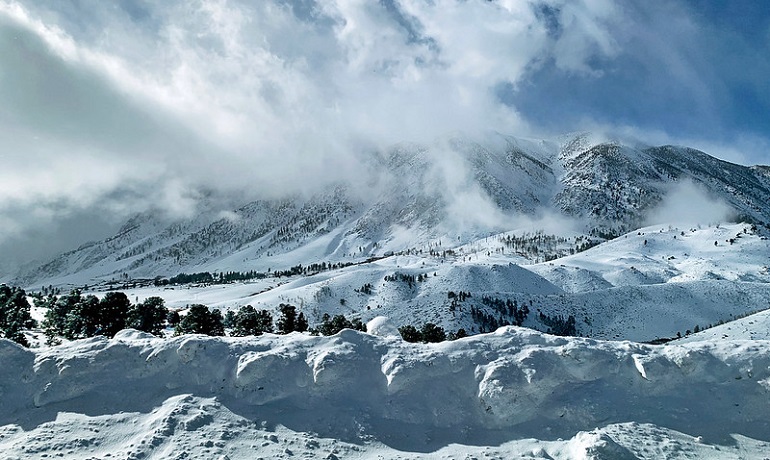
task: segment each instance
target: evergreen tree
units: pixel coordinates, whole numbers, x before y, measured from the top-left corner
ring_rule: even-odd
[[[295,331],[300,332],[306,332],[308,329],[308,322],[303,312],[300,312],[297,318],[295,326]]]
[[[212,327],[211,331],[208,335],[219,336],[225,336],[224,325],[224,319],[222,314],[219,309],[212,309],[211,312],[211,321]]]
[[[23,333],[23,329],[28,329],[35,326],[35,323],[31,316],[31,310],[24,290],[19,288],[10,288],[4,284],[0,286],[0,336],[11,340],[25,346],[29,346],[29,343]]]
[[[119,331],[126,328],[129,311],[131,307],[130,299],[122,292],[110,291],[99,302],[99,334],[109,337],[113,337]]]
[[[179,323],[181,319],[179,314],[177,310],[170,310],[167,315],[166,320],[169,326],[174,327],[176,327],[178,323]]]
[[[160,297],[154,296],[146,299],[142,302],[131,307],[128,316],[128,326],[157,336],[162,336],[162,332],[165,326],[167,317],[169,312],[165,305],[165,301]]]
[[[279,310],[281,315],[277,321],[278,334],[287,334],[297,330],[297,314],[295,306],[288,304],[279,304]]]
[[[59,342],[58,337],[68,337],[67,316],[81,300],[81,295],[79,290],[73,290],[67,295],[62,296],[58,298],[51,294],[44,302],[48,308],[43,323],[44,332],[47,337],[47,344],[55,344]]]
[[[451,332],[447,333],[447,340],[453,341],[462,338],[469,336],[464,328],[460,328],[457,332]]]
[[[421,341],[421,336],[420,332],[412,325],[406,325],[398,328],[398,330],[404,340],[408,342],[417,342]]]
[[[236,313],[231,310],[229,310],[225,313],[223,323],[225,328],[228,329],[233,329],[235,326]]]
[[[239,336],[260,335],[264,333],[273,331],[273,319],[271,314],[265,310],[261,310],[257,311],[254,307],[247,305],[240,308],[238,312],[235,316],[233,328],[232,332],[232,336]]]
[[[65,318],[65,324],[64,329],[61,335],[70,340],[92,337],[101,332],[100,322],[100,301],[95,295],[89,295],[84,297],[78,296],[79,300],[72,305]]]
[[[187,313],[178,323],[175,330],[175,335],[190,334],[203,334],[215,336],[224,336],[224,327],[221,314],[218,310],[210,311],[207,306],[200,304],[194,304],[189,309]]]
[[[350,329],[356,330],[357,331],[366,332],[366,326],[362,321],[360,318],[353,318],[350,323],[351,323]]]
[[[420,340],[424,342],[435,343],[441,342],[446,340],[446,334],[443,328],[432,323],[425,323],[422,327],[420,331]]]
[[[325,313],[322,318],[322,322],[317,331],[323,335],[327,336],[336,334],[337,333],[344,329],[350,329],[360,331],[364,331],[365,327],[360,319],[356,318],[349,320],[343,315],[336,315],[332,317],[327,313]]]

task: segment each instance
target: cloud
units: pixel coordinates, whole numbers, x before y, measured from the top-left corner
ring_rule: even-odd
[[[730,221],[734,216],[734,212],[730,206],[722,201],[708,196],[706,191],[690,180],[683,180],[672,184],[660,205],[650,212],[647,218],[647,225],[660,224],[679,224],[683,225],[714,224]]]
[[[606,0],[433,0],[382,0],[378,2],[346,0],[205,0],[152,2],[140,0],[107,2],[0,0],[0,235],[22,234],[31,228],[98,209],[116,222],[133,212],[151,209],[174,217],[195,212],[198,194],[205,189],[260,196],[309,191],[336,179],[362,176],[368,153],[405,140],[429,144],[448,133],[461,132],[474,136],[487,131],[533,136],[585,129],[587,124],[609,130],[631,125],[637,133],[656,132],[673,139],[700,139],[694,126],[716,126],[731,132],[717,109],[724,107],[741,118],[738,104],[719,82],[740,82],[748,95],[756,93],[756,113],[766,113],[768,93],[755,91],[768,73],[768,61],[759,52],[763,46],[717,29],[716,22],[693,15],[693,8],[679,2],[650,6]],[[723,56],[737,43],[758,55],[756,68],[747,68],[744,53],[736,54],[724,64],[748,69],[729,74],[703,51],[702,40]],[[750,130],[742,135],[746,149],[766,145],[766,136]],[[723,135],[701,144],[730,145]],[[740,158],[757,158],[753,149]],[[475,199],[476,191],[466,190],[467,199]]]

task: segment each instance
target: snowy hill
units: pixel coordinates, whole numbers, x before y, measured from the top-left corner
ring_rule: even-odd
[[[770,309],[763,311],[716,326],[677,340],[676,343],[683,343],[713,341],[730,340],[770,340]]]
[[[556,459],[763,458],[770,449],[768,387],[770,380],[770,342],[725,341],[659,346],[555,337],[520,328],[503,328],[495,333],[434,345],[408,344],[395,337],[379,337],[347,330],[329,338],[297,334],[236,339],[195,336],[159,339],[127,329],[113,339],[93,338],[51,348],[28,350],[0,339],[0,357],[4,370],[0,378],[0,449],[6,459],[79,458],[330,458],[552,458]]]
[[[770,241],[746,224],[725,224],[703,228],[646,227],[574,254],[538,264],[533,261],[550,252],[559,255],[588,241],[578,233],[562,240],[525,231],[498,234],[443,252],[396,255],[313,274],[273,277],[236,283],[133,287],[130,281],[117,286],[136,302],[151,296],[162,296],[170,308],[181,309],[198,302],[223,311],[236,310],[245,304],[275,312],[281,302],[295,305],[308,316],[311,326],[320,323],[324,313],[368,320],[385,314],[398,326],[433,322],[452,332],[463,328],[469,333],[491,331],[503,324],[516,324],[509,305],[526,306],[531,312],[521,324],[544,332],[554,328],[549,319],[575,317],[575,334],[596,338],[642,341],[671,338],[770,308]]]
[[[718,222],[728,218],[762,224],[770,221],[770,178],[763,167],[746,167],[721,161],[696,150],[680,147],[635,147],[612,143],[592,143],[580,136],[561,142],[525,140],[498,135],[479,140],[452,137],[429,145],[402,144],[370,156],[367,177],[351,178],[351,184],[331,184],[317,193],[267,198],[232,206],[232,201],[206,194],[199,204],[199,213],[192,219],[170,222],[152,213],[133,218],[113,238],[86,244],[39,267],[25,269],[12,282],[22,285],[65,284],[82,285],[119,277],[146,278],[175,275],[181,272],[286,269],[294,265],[327,262],[359,262],[370,256],[409,250],[449,249],[494,234],[524,226],[556,227],[561,235],[571,230],[595,236],[619,235],[651,222],[675,222],[675,217],[685,217],[688,222]]]

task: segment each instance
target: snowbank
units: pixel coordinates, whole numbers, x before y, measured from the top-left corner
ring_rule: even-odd
[[[347,330],[329,338],[298,334],[247,338],[216,338],[193,335],[164,340],[127,329],[113,339],[95,338],[38,350],[27,350],[0,339],[0,448],[26,458],[33,439],[39,454],[56,448],[50,437],[34,438],[42,432],[64,431],[70,417],[78,417],[80,429],[101,419],[145,434],[144,442],[110,441],[107,434],[89,433],[87,444],[68,448],[74,453],[99,452],[119,444],[129,452],[161,458],[183,445],[211,439],[210,425],[240,433],[232,444],[225,439],[205,452],[225,452],[243,444],[243,433],[279,429],[290,430],[296,440],[311,433],[317,439],[332,439],[370,449],[397,449],[403,452],[435,452],[467,446],[499,446],[534,438],[552,456],[574,459],[573,450],[631,453],[633,441],[622,447],[605,432],[590,431],[597,427],[619,427],[626,423],[648,424],[654,428],[634,428],[641,433],[657,430],[692,438],[709,447],[736,443],[735,433],[764,448],[770,437],[770,341],[707,342],[663,347],[548,336],[527,329],[508,327],[493,333],[435,345],[410,344],[393,337],[379,337]],[[227,413],[227,422],[213,423]]]

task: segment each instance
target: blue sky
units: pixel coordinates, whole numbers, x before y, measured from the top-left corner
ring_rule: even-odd
[[[644,1],[580,0],[274,0],[110,1],[88,0],[0,0],[0,241],[0,247],[44,228],[63,228],[56,240],[62,246],[114,227],[133,212],[156,209],[174,217],[194,212],[201,187],[279,193],[316,185],[317,180],[356,176],[363,152],[401,141],[429,141],[451,132],[481,133],[489,130],[538,139],[582,130],[649,144],[684,144],[740,164],[770,163],[770,3],[763,0],[676,0]],[[101,225],[83,225],[85,215]]]
[[[690,142],[717,149],[713,154],[744,163],[769,163],[768,139],[770,132],[770,2],[739,0],[735,1],[640,2],[635,6],[624,6],[624,15],[633,20],[615,24],[612,34],[618,49],[610,56],[598,56],[590,62],[592,72],[580,74],[562,71],[549,59],[526,74],[515,91],[508,91],[503,96],[504,100],[519,110],[533,123],[558,130],[580,125],[584,121],[610,126],[628,127],[641,132],[651,131],[675,141]]]

